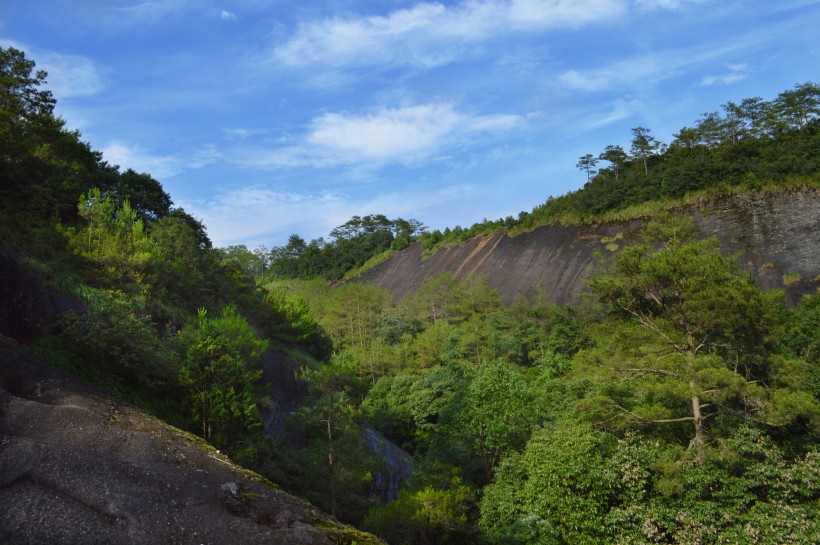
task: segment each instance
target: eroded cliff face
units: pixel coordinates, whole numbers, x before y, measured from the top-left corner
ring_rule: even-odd
[[[398,300],[414,290],[426,279],[448,270],[460,279],[482,274],[508,303],[539,288],[557,304],[577,303],[587,287],[587,280],[600,264],[595,255],[609,253],[634,242],[644,222],[636,220],[574,227],[556,225],[538,228],[532,232],[512,238],[502,234],[475,237],[458,246],[442,250],[424,259],[418,242],[379,266],[364,273],[360,279],[389,290]],[[802,294],[814,292],[820,284],[820,189],[802,188],[772,193],[754,193],[722,197],[702,205],[682,207],[673,213],[691,216],[703,236],[717,236],[724,254],[739,254],[740,262],[752,272],[763,288],[784,288],[787,304],[795,304]]]

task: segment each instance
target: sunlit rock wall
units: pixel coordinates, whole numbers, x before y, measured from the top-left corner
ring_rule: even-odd
[[[586,289],[588,279],[598,265],[598,255],[604,255],[634,241],[643,222],[637,220],[575,227],[547,226],[513,238],[499,234],[487,237],[476,237],[458,246],[445,249],[425,258],[418,243],[395,255],[381,265],[366,272],[360,279],[389,290],[398,301],[427,279],[443,271],[450,271],[458,278],[467,278],[473,275],[484,275],[491,286],[497,288],[506,303],[539,290],[558,304],[577,303]],[[795,304],[802,294],[814,292],[820,284],[820,190],[804,189],[772,193],[757,193],[722,197],[705,204],[682,207],[676,213],[691,216],[703,236],[717,236],[724,254],[739,254],[740,263],[753,272],[761,287],[784,289],[787,304]]]

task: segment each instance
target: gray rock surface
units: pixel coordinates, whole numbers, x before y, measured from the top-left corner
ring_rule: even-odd
[[[504,301],[509,303],[540,288],[556,304],[577,303],[586,289],[587,281],[598,265],[596,253],[606,254],[633,242],[643,223],[637,220],[566,227],[554,224],[512,238],[502,234],[475,237],[459,245],[441,250],[430,256],[423,255],[419,242],[394,255],[384,263],[365,272],[359,279],[389,290],[398,300],[419,287],[424,280],[447,270],[460,279],[484,275],[490,286],[497,289]],[[740,254],[740,263],[753,272],[762,288],[784,288],[787,304],[795,304],[802,294],[815,292],[820,286],[820,189],[802,188],[771,193],[755,193],[726,196],[702,204],[681,207],[673,213],[690,216],[703,236],[717,236],[724,254]]]
[[[171,427],[112,396],[46,366],[11,339],[0,336],[0,544],[251,544],[260,543],[295,544],[349,544],[382,543],[375,538],[341,524],[304,501],[287,494],[261,478],[242,469],[197,438]]]

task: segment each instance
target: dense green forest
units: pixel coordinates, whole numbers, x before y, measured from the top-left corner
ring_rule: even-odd
[[[687,219],[660,213],[646,222],[642,243],[615,251],[591,284],[592,297],[579,306],[559,307],[539,295],[507,305],[480,276],[461,281],[446,273],[431,279],[397,304],[386,291],[362,283],[330,283],[382,253],[399,250],[420,238],[428,249],[493,229],[520,230],[555,221],[588,221],[644,203],[670,202],[691,192],[801,183],[816,185],[820,158],[820,88],[802,83],[769,103],[756,98],[724,106],[725,115],[708,114],[664,147],[644,128],[634,129],[631,155],[612,145],[599,156],[611,165],[594,173],[599,157],[589,154],[578,162],[590,180],[584,188],[509,219],[429,234],[419,221],[358,216],[332,232],[330,243],[292,236],[285,247],[255,252],[243,246],[213,248],[203,224],[180,208],[151,176],[112,166],[54,115],[54,99],[44,87],[46,76],[18,49],[0,51],[0,242],[46,285],[82,300],[85,312],[62,314],[55,328],[32,343],[30,348],[54,364],[113,391],[178,426],[199,434],[240,462],[339,517],[398,544],[818,543],[820,528],[820,295],[807,296],[796,308],[784,308],[780,292],[763,290],[711,239],[701,240]],[[273,349],[302,361],[307,393],[279,436],[265,436],[257,408],[272,403],[260,382],[262,357]],[[372,455],[362,435],[373,429],[412,455],[413,470],[392,502],[384,504],[370,485],[388,462]]]

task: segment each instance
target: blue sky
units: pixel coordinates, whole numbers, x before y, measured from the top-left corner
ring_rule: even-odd
[[[616,143],[628,150],[631,127],[646,126],[665,143],[680,129],[728,101],[757,96],[769,100],[798,83],[820,80],[820,1],[656,0],[471,0],[449,2],[326,0],[303,2],[287,0],[0,0],[0,44],[16,46],[49,72],[49,85],[58,101],[58,113],[111,163],[149,173],[161,182],[176,204],[205,221],[214,244],[283,245],[292,232],[309,240],[324,235],[353,216],[375,213],[420,220],[434,230],[517,214],[584,184],[586,175],[574,167],[579,157]]]

